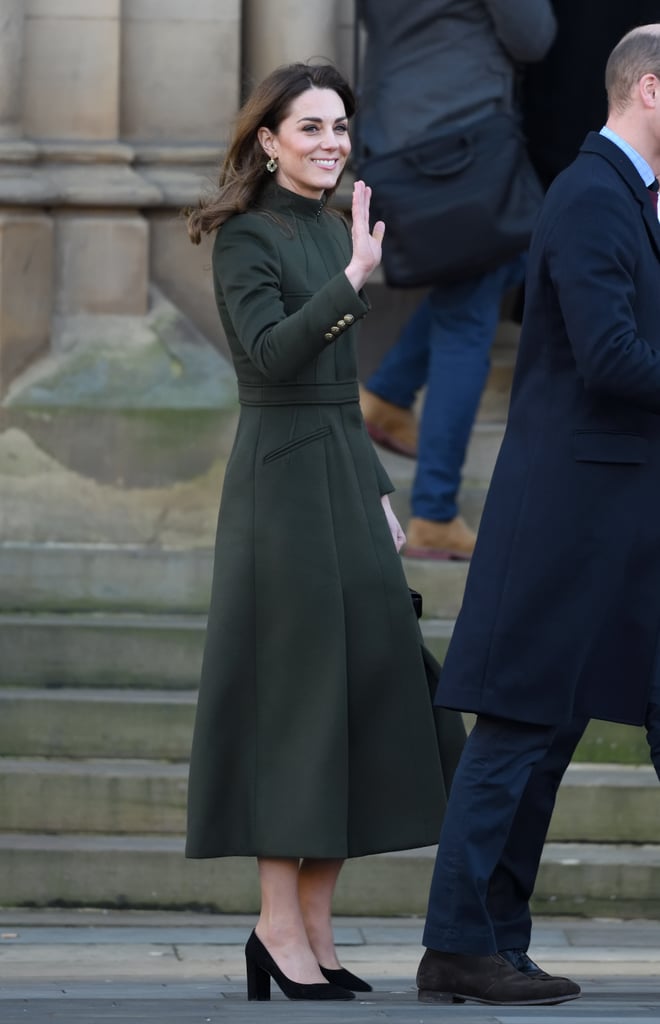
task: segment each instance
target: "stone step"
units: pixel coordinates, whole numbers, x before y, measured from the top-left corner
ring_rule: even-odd
[[[205,614],[208,607],[213,554],[210,548],[163,548],[154,546],[81,543],[15,543],[0,543],[0,610],[23,612],[27,611],[80,612],[101,611],[189,613]]]
[[[573,763],[569,767],[560,787],[549,834],[550,839],[556,841],[588,843],[613,843],[660,844],[660,785],[654,770],[649,765],[637,766]]]
[[[89,613],[51,614],[0,613],[0,687],[131,687],[164,689],[197,687],[200,673],[206,622],[204,615],[152,615],[133,613]],[[444,656],[453,625],[451,620],[428,620],[422,626],[429,647],[441,660]]]
[[[149,760],[42,760],[0,757],[0,821],[6,831],[44,833],[179,834],[185,831],[188,764]],[[599,765],[570,765],[560,788],[549,835],[551,840],[586,843],[660,843],[660,788],[651,767]]]
[[[0,686],[57,686],[167,688],[195,688],[198,684],[206,619],[203,615],[141,615],[136,613],[6,614],[0,615]]]
[[[133,545],[89,544],[28,544],[0,543],[0,622],[2,613],[70,613],[89,614],[99,612],[189,614],[201,616],[206,615],[210,594],[213,552],[210,548],[172,549]],[[467,574],[467,563],[425,561],[404,559],[404,568],[411,586],[423,593],[425,614],[431,618],[454,619],[459,610]]]
[[[109,689],[34,689],[26,688],[0,688],[0,756],[10,757],[99,758],[119,758],[188,761],[196,698],[195,690],[176,691]],[[576,752],[574,762],[586,762],[649,765],[648,749],[644,729],[593,720],[590,724]]]
[[[26,688],[0,688],[0,756],[38,758],[117,758],[186,761],[189,756],[196,701],[196,690],[179,691],[103,689],[36,689]]]
[[[61,836],[0,833],[0,905],[44,907],[48,905],[130,908],[189,909],[229,913],[258,913],[258,887],[255,862],[247,857],[200,861],[185,861],[182,838],[173,836],[105,836],[71,835]],[[548,843],[545,849],[533,905],[536,912],[593,916],[660,918],[660,846]],[[339,880],[334,908],[337,915],[378,916],[425,914],[435,849],[429,849],[357,858],[348,862]]]
[[[185,830],[188,764],[117,759],[111,760],[38,760],[23,758],[0,758],[0,819],[4,829],[13,832],[29,832],[54,834],[83,833],[133,834],[137,833],[182,834]]]

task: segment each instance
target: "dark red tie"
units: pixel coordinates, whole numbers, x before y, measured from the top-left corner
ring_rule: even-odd
[[[650,192],[651,199],[657,212],[658,207],[659,183],[656,178],[653,183],[647,186]]]

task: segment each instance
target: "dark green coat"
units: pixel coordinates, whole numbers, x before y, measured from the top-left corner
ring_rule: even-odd
[[[241,415],[223,486],[205,653],[191,760],[187,854],[191,857],[250,856],[338,858],[422,846],[436,842],[444,803],[444,788],[417,622],[379,497],[393,489],[366,435],[358,404],[354,325],[369,309],[342,272],[350,258],[350,238],[344,221],[315,202],[269,184],[259,209],[229,219],[217,234],[212,260],[216,295],[238,378]]]

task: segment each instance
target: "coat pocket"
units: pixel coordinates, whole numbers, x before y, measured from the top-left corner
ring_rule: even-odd
[[[300,437],[294,438],[285,444],[265,454],[263,458],[263,463],[266,464],[274,461],[298,449],[327,436],[332,433],[332,429],[328,424]]]
[[[623,433],[594,431],[576,431],[572,438],[572,449],[574,460],[581,462],[591,462],[633,464],[644,464],[648,458],[648,439],[639,435]]]

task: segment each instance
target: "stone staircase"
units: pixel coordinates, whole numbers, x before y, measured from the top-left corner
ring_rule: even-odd
[[[240,859],[189,863],[183,856],[187,766],[211,572],[211,551],[207,535],[186,545],[14,541],[0,545],[0,905],[197,908],[250,913],[257,910],[258,890],[254,863]],[[536,908],[545,912],[660,917],[660,791],[648,763],[642,731],[593,722],[561,789],[537,889]],[[434,853],[433,849],[358,859],[347,864],[337,893],[336,912],[363,915],[423,914]],[[462,509],[476,526],[499,443],[513,357],[512,332],[505,325],[495,349],[493,371],[465,466]],[[407,560],[405,566],[410,584],[425,595],[424,633],[429,644],[442,658],[461,600],[467,566]],[[398,489],[394,504],[405,523],[413,463],[385,453],[382,457]]]

